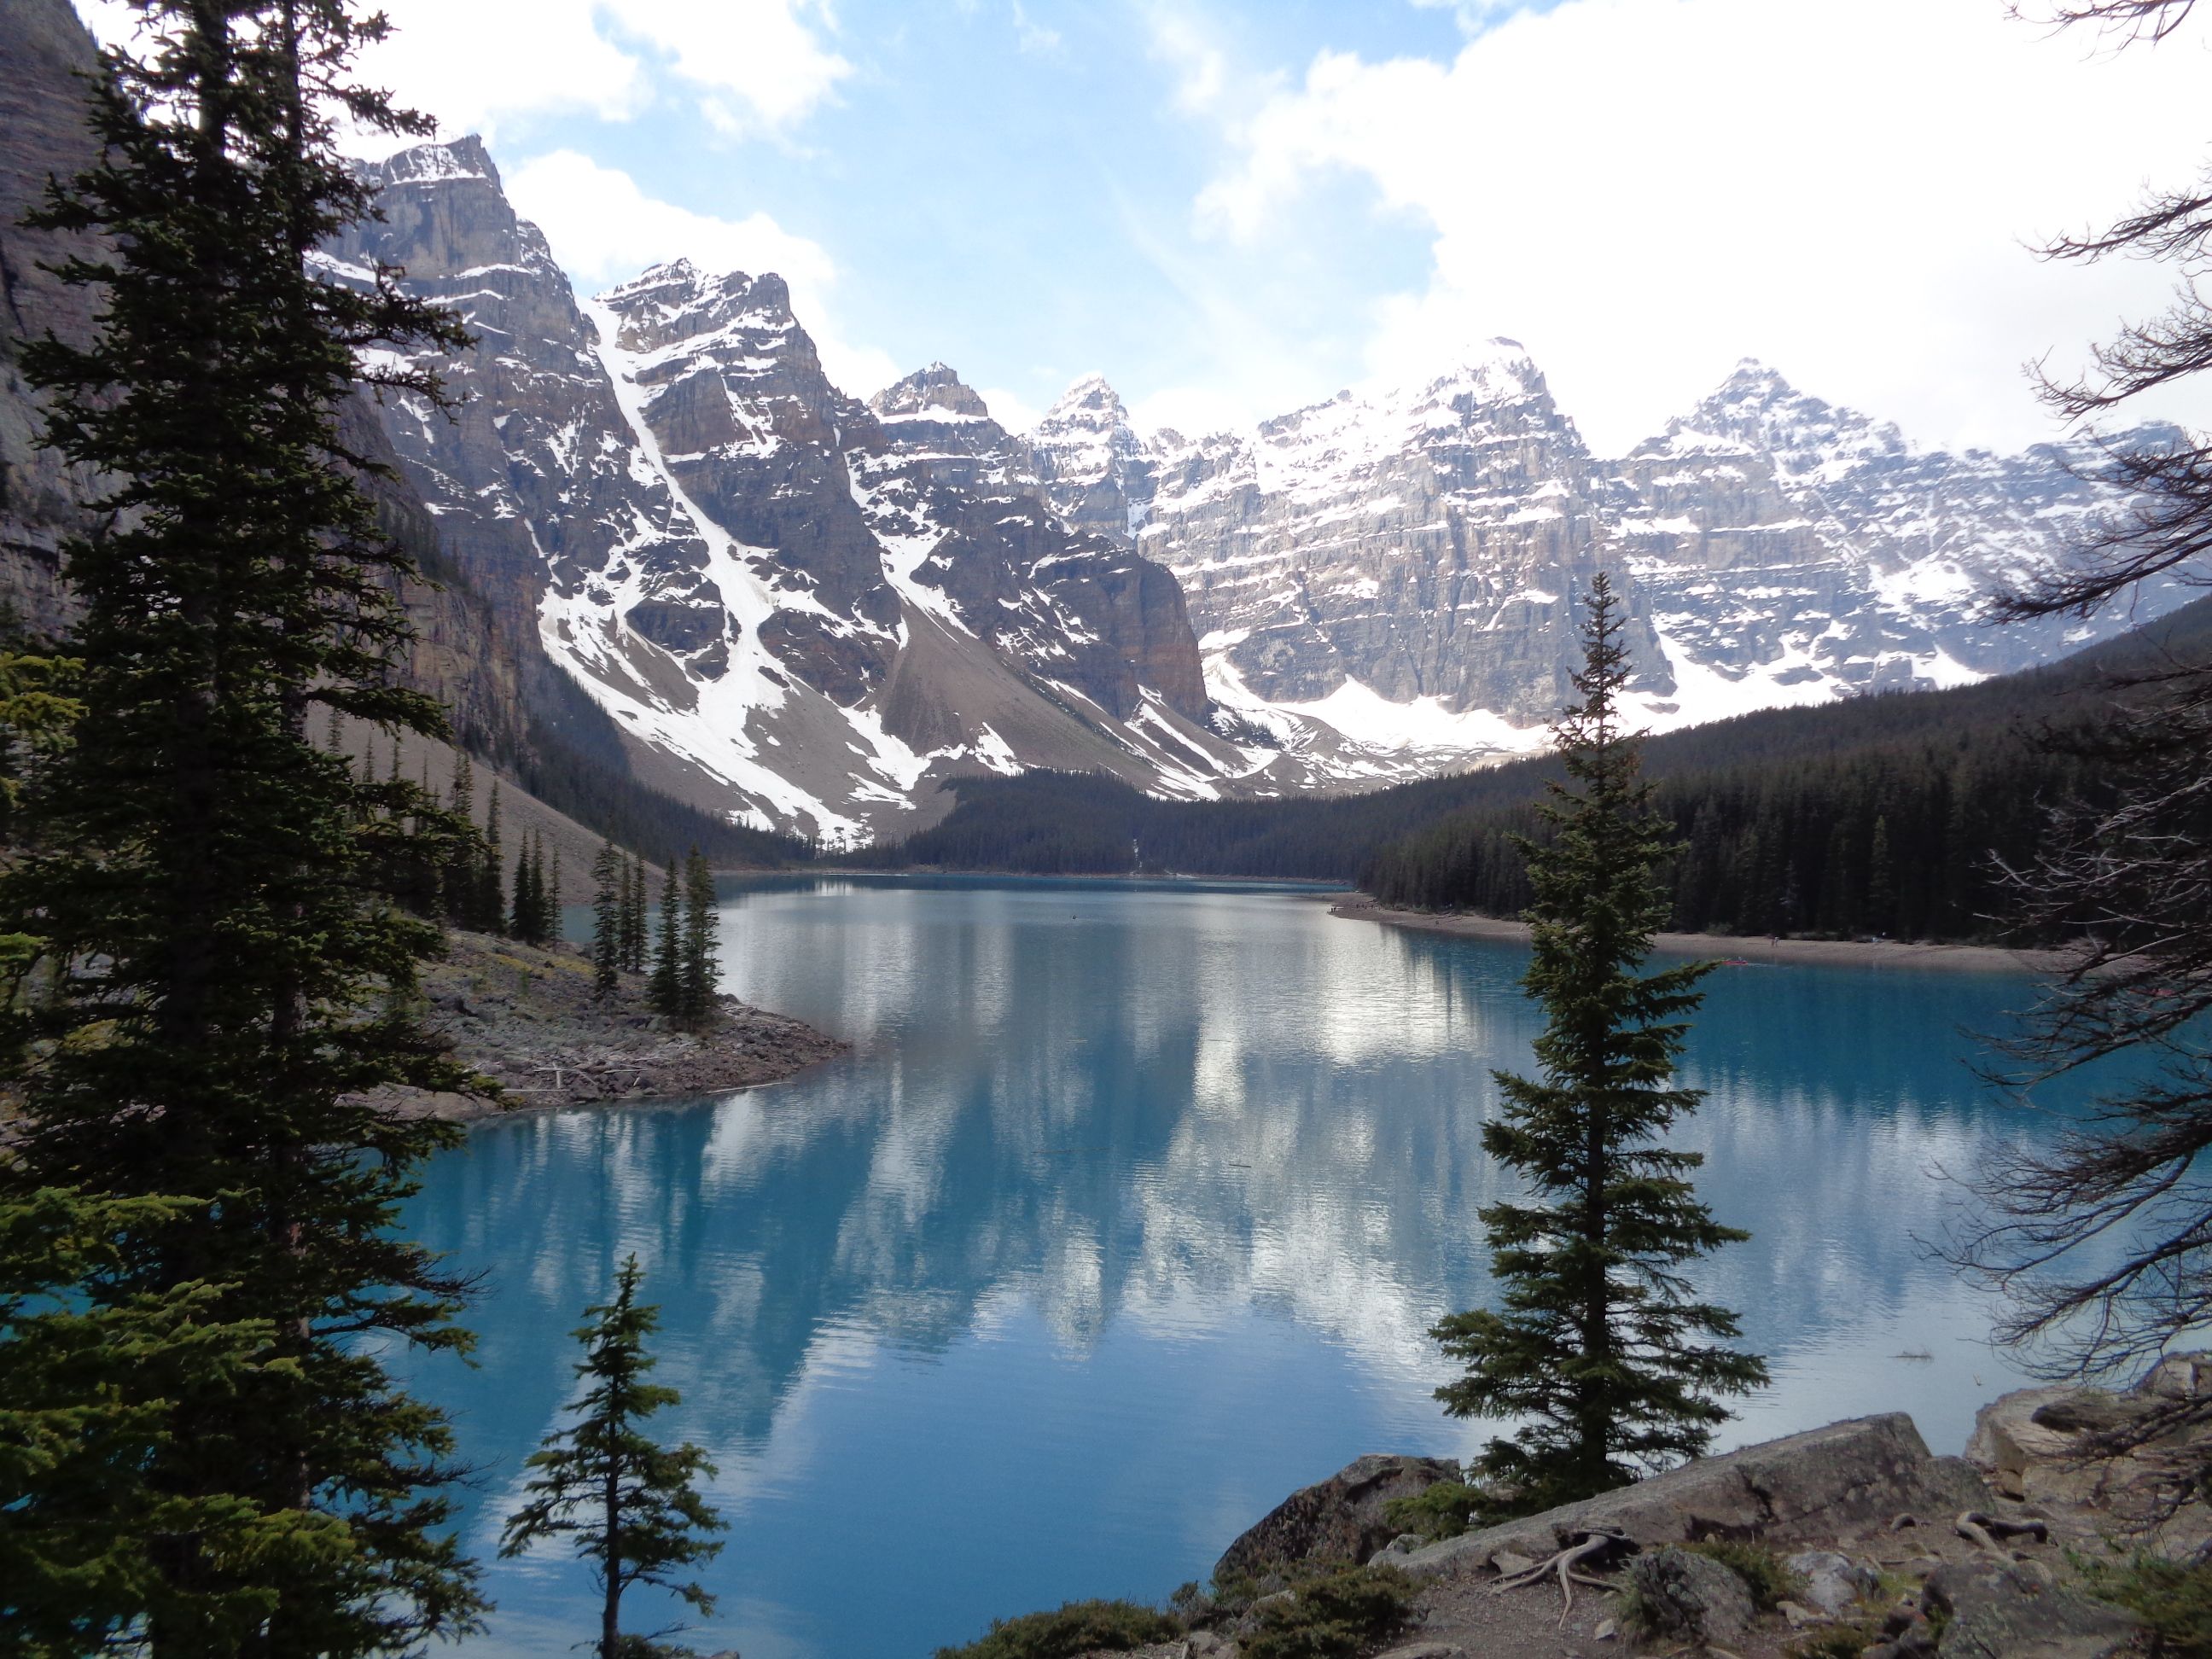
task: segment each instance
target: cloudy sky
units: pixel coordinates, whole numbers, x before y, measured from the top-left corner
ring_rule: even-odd
[[[401,33],[372,70],[453,133],[483,133],[515,197],[584,288],[605,286],[665,257],[786,275],[840,382],[860,395],[933,358],[948,362],[1018,425],[1083,372],[1105,373],[1146,422],[1200,429],[1278,412],[1366,380],[1419,378],[1471,342],[1501,334],[1523,341],[1598,448],[1622,449],[1703,395],[1743,355],[1765,359],[1804,388],[1896,420],[1916,439],[2013,447],[2053,434],[2021,374],[2028,358],[2071,364],[2119,318],[2161,307],[2173,273],[2135,264],[2090,270],[2038,262],[2026,243],[2116,215],[2153,184],[2185,182],[2208,152],[2212,27],[2133,51],[2008,18],[2004,0],[384,0]]]

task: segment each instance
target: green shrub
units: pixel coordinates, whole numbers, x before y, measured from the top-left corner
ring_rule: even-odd
[[[1788,1568],[1780,1556],[1764,1545],[1718,1540],[1706,1540],[1688,1543],[1680,1547],[1714,1559],[1736,1573],[1747,1587],[1754,1607],[1762,1612],[1772,1612],[1781,1601],[1802,1594],[1805,1587],[1801,1577]]]
[[[2150,1653],[2169,1659],[2212,1659],[2212,1565],[2179,1563],[2140,1553],[2124,1564],[2075,1559],[2086,1589],[2093,1595],[2125,1609],[2142,1621],[2150,1636]]]
[[[1287,1599],[1259,1607],[1256,1629],[1242,1641],[1243,1659],[1353,1659],[1377,1639],[1396,1632],[1406,1621],[1416,1589],[1413,1579],[1393,1567],[1346,1569],[1297,1584]]]
[[[1459,1481],[1437,1481],[1419,1493],[1389,1500],[1384,1506],[1385,1520],[1400,1533],[1415,1533],[1431,1542],[1459,1535],[1466,1532],[1486,1504],[1484,1498],[1476,1489]]]
[[[1055,1611],[1035,1613],[1011,1620],[994,1620],[987,1636],[964,1646],[939,1648],[935,1659],[1066,1659],[1092,1650],[1124,1651],[1152,1643],[1170,1640],[1183,1633],[1183,1621],[1155,1608],[1124,1601],[1094,1600],[1066,1603]]]

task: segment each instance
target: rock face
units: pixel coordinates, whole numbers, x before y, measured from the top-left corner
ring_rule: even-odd
[[[85,92],[76,76],[96,66],[94,45],[65,0],[0,0],[0,596],[33,630],[56,634],[75,621],[76,603],[60,577],[64,539],[96,528],[99,482],[66,470],[39,441],[43,431],[40,402],[19,373],[21,344],[50,331],[68,343],[89,343],[100,290],[67,286],[43,267],[70,254],[96,252],[88,241],[24,229],[21,216],[42,199],[48,179],[70,177],[93,160],[95,148],[84,124]],[[532,745],[528,702],[535,638],[501,633],[493,607],[466,586],[408,584],[400,593],[417,634],[404,671],[410,684],[437,695],[453,709],[456,724],[480,748],[518,757]],[[450,577],[433,514],[406,485],[376,477],[366,481],[384,526],[434,576]],[[364,399],[354,398],[338,410],[343,441],[375,459],[391,455],[380,424]]]
[[[1283,1566],[1306,1560],[1367,1561],[1398,1532],[1384,1519],[1384,1508],[1392,1499],[1416,1496],[1435,1482],[1460,1479],[1457,1465],[1437,1459],[1371,1455],[1361,1457],[1328,1480],[1297,1491],[1229,1546],[1213,1568],[1216,1582],[1260,1577]]]
[[[1485,1562],[1503,1553],[1542,1560],[1590,1526],[1612,1526],[1644,1547],[1716,1538],[1778,1544],[1824,1542],[1856,1529],[1885,1525],[1903,1511],[1953,1514],[1987,1504],[1989,1491],[1961,1460],[1931,1456],[1907,1415],[1891,1413],[1850,1420],[1684,1465],[1613,1492],[1419,1548],[1387,1550],[1382,1558],[1418,1573],[1438,1573]]]
[[[1175,578],[1125,544],[1068,527],[1042,507],[1030,458],[950,369],[935,364],[863,405],[831,384],[779,277],[665,264],[595,300],[579,303],[535,228],[514,215],[482,144],[470,139],[400,152],[374,172],[386,215],[332,251],[339,274],[356,277],[375,262],[404,267],[409,288],[461,309],[480,343],[439,366],[455,388],[477,394],[457,423],[396,399],[385,410],[392,443],[464,568],[623,725],[641,770],[704,805],[836,842],[898,830],[943,776],[1040,765],[1111,771],[1157,791],[1203,795],[1266,770],[1300,781],[1271,751],[1239,749],[1214,732],[1194,639]]]
[[[2017,456],[1920,450],[1890,426],[1799,392],[1772,370],[1747,359],[1712,394],[1620,459],[1594,457],[1522,348],[1501,339],[1443,375],[1396,389],[1340,396],[1243,430],[1191,441],[1170,432],[1140,437],[1103,381],[1079,381],[1030,435],[1046,499],[1071,522],[1126,532],[1184,581],[1216,701],[1297,745],[1316,717],[1370,743],[1510,750],[1557,712],[1576,653],[1571,604],[1597,568],[1609,568],[1628,597],[1641,711],[1655,727],[1877,689],[1953,684],[2047,659],[2121,623],[1985,628],[1976,617],[1992,589],[2046,567],[2086,519],[2113,503],[2082,476],[2100,456],[2093,443],[2036,447]],[[2148,596],[2154,610],[2184,597],[2170,591]]]
[[[1635,1557],[1627,1573],[1650,1638],[1688,1642],[1698,1647],[1732,1647],[1739,1643],[1753,1621],[1753,1609],[1748,1589],[1737,1573],[1708,1555],[1669,1547]]]
[[[1370,398],[1346,394],[1240,433],[1158,447],[1139,544],[1183,580],[1220,696],[1235,702],[1314,706],[1358,687],[1392,704],[1431,698],[1441,711],[1540,726],[1555,715],[1566,693],[1575,601],[1605,561],[1600,503],[1609,484],[1525,352],[1502,340],[1493,352],[1426,384]],[[1671,691],[1672,677],[1644,609],[1632,600],[1632,643],[1645,690]]]
[[[2212,1383],[2212,1355],[2186,1353],[2166,1357],[2134,1390],[2122,1394],[2074,1384],[2014,1390],[1980,1408],[1965,1455],[2001,1496],[2029,1504],[2061,1506],[2096,1515],[2108,1528],[2147,1534],[2171,1552],[2188,1551],[2212,1538],[2212,1522],[2200,1504],[2180,1504],[2177,1499],[2191,1490],[2204,1453],[2207,1430],[2193,1407]],[[2110,1436],[2136,1443],[2121,1447],[2099,1444]]]
[[[1923,1607],[1943,1624],[1936,1650],[1945,1659],[2108,1659],[2130,1649],[2136,1627],[2124,1613],[2053,1583],[2037,1564],[2012,1565],[1992,1562],[1948,1565],[1930,1574],[1921,1595]]]
[[[61,542],[89,529],[94,520],[83,507],[93,481],[66,474],[57,456],[40,446],[42,427],[37,400],[20,373],[21,343],[51,331],[70,344],[88,343],[93,307],[87,290],[68,288],[42,266],[92,249],[83,239],[26,229],[21,219],[42,201],[49,177],[72,175],[94,160],[96,149],[84,124],[84,89],[74,77],[96,63],[94,45],[66,0],[0,0],[0,595],[32,629],[51,632],[68,620],[71,608],[60,580]]]

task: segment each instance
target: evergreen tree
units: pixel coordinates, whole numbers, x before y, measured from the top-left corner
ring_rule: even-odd
[[[456,745],[447,811],[459,830],[446,848],[441,878],[446,918],[455,924],[473,928],[477,925],[481,850],[480,837],[474,823],[475,801],[472,763],[466,750]]]
[[[629,893],[628,864],[609,842],[604,844],[591,869],[594,882],[592,951],[594,997],[602,1000],[618,991],[622,968]]]
[[[578,1415],[574,1426],[547,1436],[526,1465],[537,1473],[526,1486],[530,1499],[506,1523],[501,1554],[512,1557],[541,1539],[569,1537],[576,1554],[592,1563],[602,1600],[598,1659],[623,1659],[666,1650],[620,1632],[620,1603],[627,1589],[641,1583],[670,1590],[703,1615],[712,1615],[714,1600],[697,1583],[678,1577],[720,1552],[721,1542],[705,1536],[726,1526],[692,1483],[716,1473],[702,1449],[687,1443],[672,1450],[659,1445],[642,1428],[646,1419],[679,1400],[678,1390],[643,1380],[657,1363],[644,1344],[658,1326],[657,1308],[635,1300],[641,1273],[633,1254],[621,1267],[613,1301],[586,1310],[589,1322],[574,1332],[586,1355],[574,1369],[588,1387],[568,1408]]]
[[[514,870],[507,931],[515,939],[527,944],[542,944],[543,887],[536,836],[526,833],[519,847]]]
[[[556,842],[554,848],[550,871],[545,876],[543,896],[543,928],[544,941],[557,941],[562,936],[562,875],[560,850]]]
[[[1482,1210],[1504,1306],[1449,1316],[1431,1333],[1468,1372],[1437,1392],[1450,1415],[1525,1418],[1513,1439],[1493,1439],[1478,1464],[1484,1477],[1531,1511],[1592,1495],[1704,1450],[1726,1412],[1713,1396],[1744,1393],[1765,1379],[1761,1360],[1698,1339],[1734,1337],[1738,1322],[1726,1309],[1691,1299],[1680,1265],[1748,1235],[1716,1224],[1686,1179],[1702,1157],[1669,1149],[1657,1139],[1701,1097],[1672,1080],[1704,963],[1638,975],[1668,908],[1656,872],[1676,848],[1666,824],[1651,811],[1635,738],[1623,732],[1617,697],[1629,674],[1618,603],[1602,572],[1595,580],[1583,632],[1585,665],[1572,679],[1582,697],[1554,727],[1565,775],[1543,810],[1555,836],[1546,847],[1522,841],[1532,885],[1533,959],[1522,982],[1548,1017],[1534,1044],[1540,1079],[1497,1072],[1502,1109],[1483,1131],[1485,1150],[1523,1176],[1528,1197]]]
[[[1876,935],[1886,935],[1896,926],[1897,902],[1895,868],[1891,850],[1887,817],[1877,815],[1872,827],[1869,856],[1865,915],[1868,928]]]
[[[84,678],[74,744],[37,769],[23,803],[39,843],[8,872],[0,896],[21,934],[52,941],[53,991],[10,1079],[21,1115],[0,1180],[11,1203],[53,1188],[142,1209],[109,1212],[112,1258],[70,1285],[71,1304],[93,1318],[193,1304],[193,1327],[267,1333],[254,1364],[179,1365],[162,1382],[131,1476],[146,1494],[111,1516],[118,1539],[157,1511],[189,1519],[149,1552],[144,1646],[155,1656],[382,1654],[469,1626],[478,1600],[446,1528],[447,1426],[393,1384],[378,1355],[393,1342],[456,1348],[459,1285],[394,1227],[416,1164],[456,1134],[380,1104],[390,1085],[467,1089],[467,1077],[407,1015],[418,965],[441,941],[379,892],[374,818],[392,817],[396,796],[313,741],[317,705],[374,728],[443,735],[442,711],[394,679],[409,627],[397,596],[413,568],[379,532],[335,422],[370,346],[456,348],[465,337],[382,280],[349,289],[322,282],[308,256],[369,206],[364,185],[331,144],[337,118],[398,133],[428,128],[345,78],[351,54],[386,31],[331,0],[139,0],[141,57],[111,49],[89,93],[100,161],[52,194],[40,222],[100,240],[60,274],[100,290],[101,335],[83,349],[45,338],[23,360],[48,397],[48,441],[107,489],[108,530],[66,550]],[[431,398],[434,380],[398,368],[366,372]]]
[[[136,1287],[122,1241],[184,1220],[197,1206],[170,1198],[104,1199],[51,1188],[0,1200],[0,1492],[9,1495],[0,1507],[0,1659],[45,1659],[120,1651],[146,1626],[250,1627],[265,1610],[263,1589],[232,1580],[207,1587],[171,1581],[156,1565],[165,1539],[190,1536],[224,1556],[244,1559],[307,1547],[345,1547],[342,1530],[331,1517],[290,1511],[262,1514],[222,1496],[166,1492],[147,1478],[171,1436],[176,1399],[216,1389],[258,1384],[275,1334],[265,1321],[225,1322],[217,1288],[193,1281],[153,1291]]]
[[[682,947],[680,914],[682,896],[674,859],[667,863],[661,888],[656,942],[648,984],[648,1000],[654,1012],[672,1018],[683,1017]]]
[[[623,924],[623,964],[626,971],[641,974],[646,969],[647,932],[647,872],[642,857],[632,854],[626,865],[627,892]]]
[[[678,998],[679,1017],[690,1024],[704,1024],[713,1015],[718,984],[718,914],[711,871],[696,846],[690,853],[684,866],[686,908],[683,930]]]
[[[495,775],[491,781],[477,877],[473,926],[480,931],[498,934],[505,932],[507,910],[501,830],[501,812],[499,781]]]

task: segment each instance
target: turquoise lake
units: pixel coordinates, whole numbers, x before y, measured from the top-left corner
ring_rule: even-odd
[[[450,1409],[477,1479],[463,1532],[500,1609],[465,1656],[558,1655],[597,1628],[587,1575],[561,1553],[494,1560],[526,1456],[573,1393],[571,1329],[633,1250],[662,1310],[661,1376],[684,1396],[659,1422],[710,1450],[727,1547],[705,1573],[720,1612],[683,1641],[756,1659],[896,1659],[978,1636],[991,1619],[1091,1595],[1162,1599],[1287,1493],[1371,1449],[1469,1454],[1489,1431],[1442,1417],[1431,1392],[1451,1373],[1424,1334],[1431,1322],[1488,1293],[1477,1209],[1506,1189],[1480,1150],[1493,1066],[1523,1066],[1536,1021],[1516,987],[1524,951],[1334,919],[1316,894],[1165,884],[811,879],[724,887],[725,988],[849,1039],[852,1053],[777,1087],[685,1103],[495,1121],[431,1168],[407,1226],[483,1279],[477,1367],[437,1358],[405,1367],[415,1386]],[[1716,973],[1691,1046],[1687,1080],[1712,1092],[1677,1142],[1708,1154],[1700,1188],[1721,1219],[1754,1232],[1703,1271],[1700,1288],[1738,1310],[1774,1381],[1727,1431],[1732,1444],[1873,1410],[1908,1409],[1936,1451],[1960,1449],[1977,1407],[2019,1379],[1981,1340],[1990,1310],[1925,1250],[1959,1200],[1942,1171],[1969,1172],[1987,1147],[2050,1133],[2049,1115],[1995,1103],[1966,1068],[1973,1041],[2032,994],[2023,977],[1904,970],[1740,967]],[[668,1622],[641,1596],[631,1627]]]

